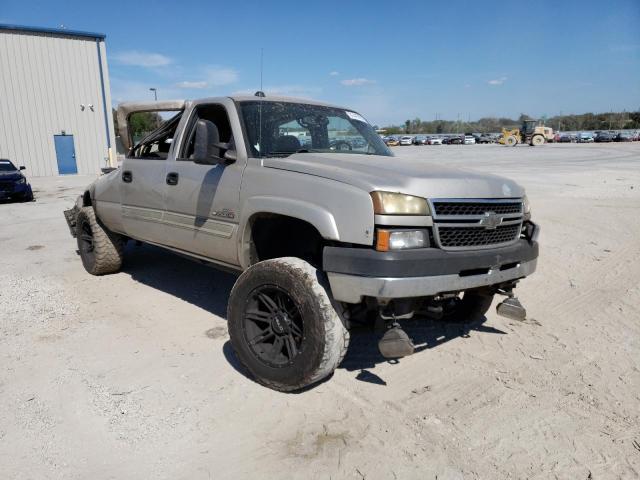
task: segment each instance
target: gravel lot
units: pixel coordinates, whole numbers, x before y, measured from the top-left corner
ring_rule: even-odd
[[[534,478],[599,479],[640,478],[640,143],[503,147],[498,145],[396,147],[396,156],[503,174],[527,186],[534,217],[542,226],[540,270],[517,289],[530,319],[521,324],[497,316],[492,310],[483,324],[457,325],[418,319],[405,325],[422,351],[393,364],[380,358],[371,331],[355,331],[348,357],[330,380],[301,394],[281,394],[259,386],[242,374],[227,339],[225,305],[234,277],[151,247],[129,245],[124,270],[115,275],[94,278],[84,272],[62,215],[90,177],[32,178],[37,202],[22,204],[0,204],[0,399],[0,477],[27,479],[165,479],[312,478],[383,479]]]

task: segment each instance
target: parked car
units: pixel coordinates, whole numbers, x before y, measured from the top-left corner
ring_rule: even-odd
[[[575,135],[569,134],[561,134],[558,140],[557,139],[558,143],[574,143],[577,141],[577,137]]]
[[[448,145],[449,144],[451,145],[456,144],[463,144],[464,142],[464,136],[462,135],[456,135],[449,137]]]
[[[476,144],[476,140],[474,136],[472,135],[465,135],[464,138],[464,143],[465,145],[469,145]]]
[[[539,228],[533,221],[524,189],[515,182],[502,177],[395,158],[364,118],[352,110],[295,99],[271,98],[241,96],[170,102],[169,106],[179,113],[131,149],[130,114],[156,109],[156,102],[121,104],[116,115],[129,152],[121,166],[85,187],[72,208],[64,212],[82,264],[90,275],[104,275],[120,271],[128,239],[149,243],[189,256],[195,260],[237,271],[239,275],[229,294],[226,317],[231,345],[240,364],[261,384],[280,391],[299,391],[330,376],[347,353],[350,326],[375,319],[384,332],[378,344],[381,355],[393,359],[413,354],[416,348],[397,320],[412,318],[415,311],[435,311],[444,317],[474,322],[488,311],[496,294],[508,297],[498,307],[498,314],[523,321],[527,313],[514,295],[516,284],[536,270]],[[301,150],[298,138],[283,132],[283,126],[302,121],[318,146],[327,141],[332,118],[339,118],[367,143],[367,150],[346,152],[324,148]],[[146,156],[171,139],[172,146],[165,161],[150,161]],[[105,279],[99,287],[108,292]]]
[[[398,146],[399,144],[399,140],[393,137],[389,137],[385,142],[387,146]]]
[[[613,140],[616,142],[629,142],[633,141],[633,136],[632,132],[620,132],[616,135],[615,135]]]
[[[33,192],[31,186],[22,172],[25,170],[25,166],[16,167],[9,159],[0,159],[0,200],[14,200],[29,201],[33,200]]]
[[[598,143],[606,143],[614,141],[614,137],[611,133],[607,132],[600,132],[595,136],[594,141]]]
[[[443,143],[443,138],[441,137],[431,137],[430,136],[428,145],[442,145]]]
[[[428,143],[428,137],[427,137],[423,135],[418,135],[414,138],[413,143],[415,145],[427,145]]]
[[[581,132],[578,137],[578,142],[581,143],[593,143],[594,141],[594,137],[592,133],[588,132]]]
[[[402,136],[400,139],[399,144],[402,146],[412,145],[414,137],[412,136]]]
[[[490,134],[482,134],[476,139],[476,143],[485,144],[495,143],[495,141],[494,137]]]

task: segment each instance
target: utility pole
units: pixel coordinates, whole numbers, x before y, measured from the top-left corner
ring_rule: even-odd
[[[157,101],[157,88],[152,88],[154,87],[148,89],[153,92],[154,96],[154,101]]]

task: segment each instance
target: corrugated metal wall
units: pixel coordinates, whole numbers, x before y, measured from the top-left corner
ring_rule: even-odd
[[[103,41],[89,38],[61,36],[47,33],[36,33],[0,30],[0,158],[7,158],[20,165],[25,165],[29,176],[45,176],[58,174],[56,155],[54,145],[54,135],[63,132],[74,137],[76,160],[79,175],[98,173],[108,157],[107,128],[113,146],[114,139],[105,45]],[[108,110],[106,127],[99,58],[102,64],[106,105]],[[82,111],[81,104],[86,105]]]

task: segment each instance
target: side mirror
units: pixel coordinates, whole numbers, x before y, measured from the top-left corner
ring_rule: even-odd
[[[19,170],[26,170],[26,167],[24,166],[19,166]]]
[[[220,156],[219,139],[219,133],[215,124],[208,120],[199,119],[196,124],[194,148],[194,156],[193,161],[198,164],[211,165],[215,165],[224,161]]]
[[[228,149],[224,154],[224,159],[225,159],[227,163],[233,163],[237,161],[237,152],[234,150]]]

